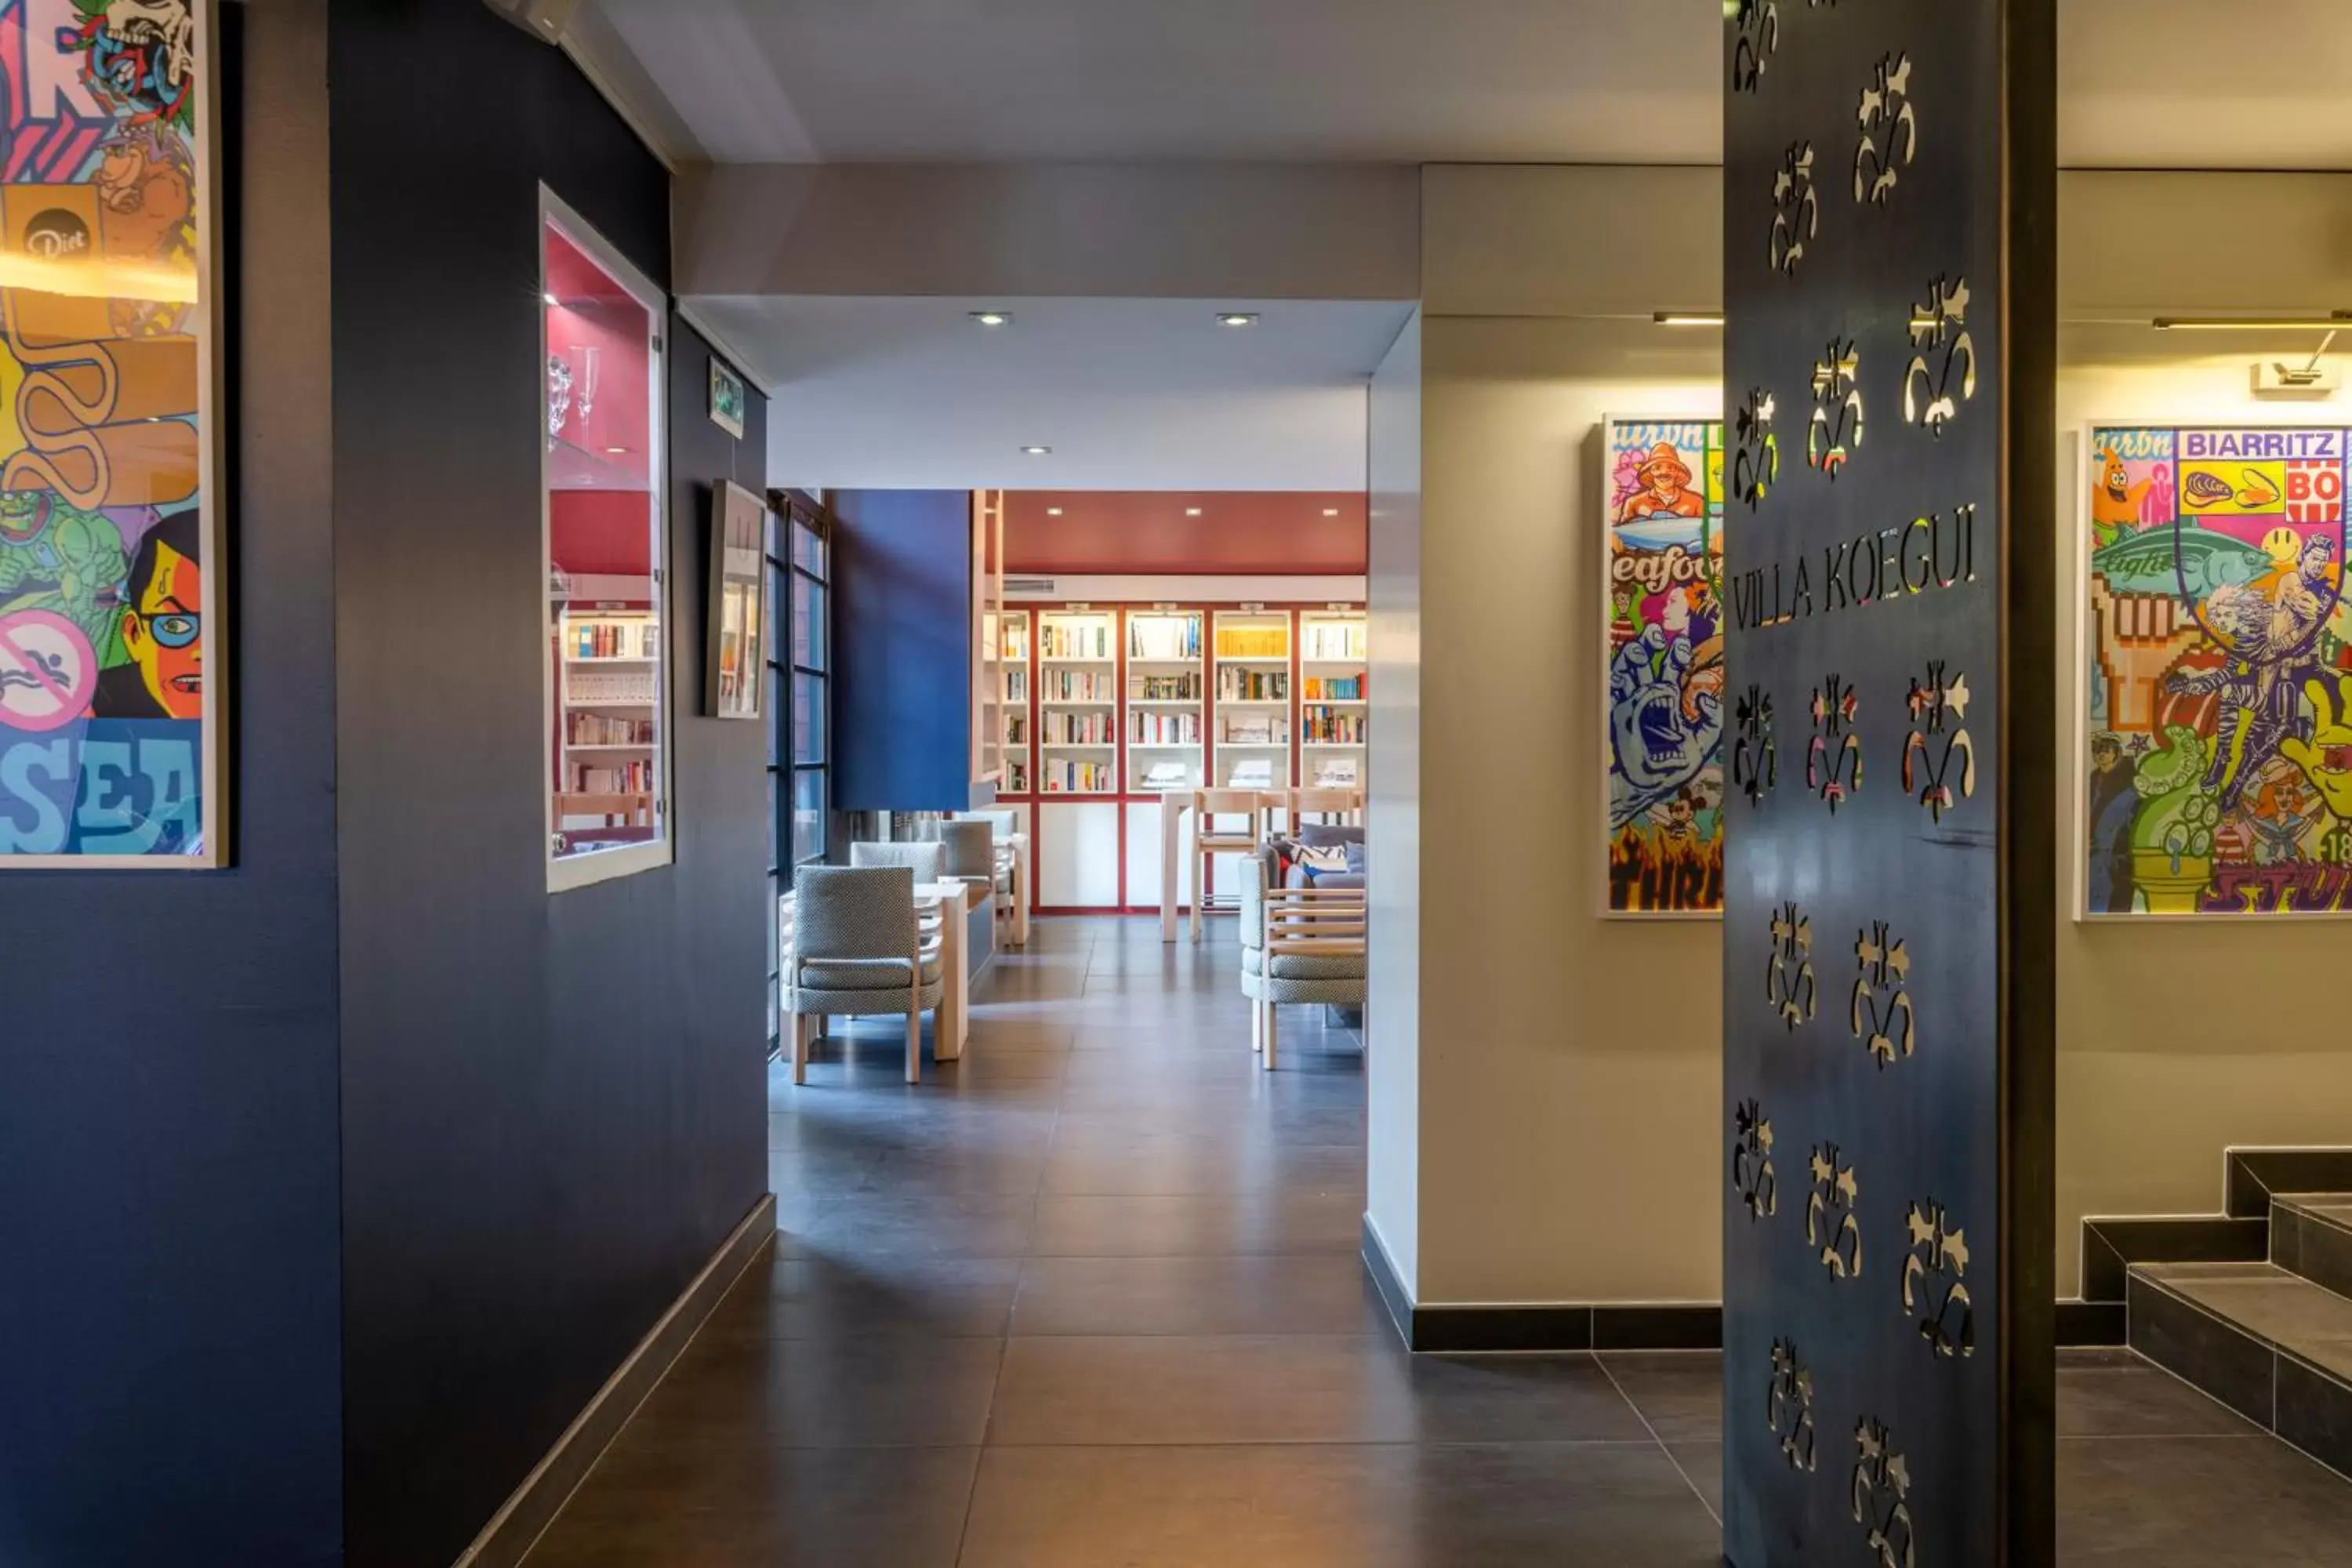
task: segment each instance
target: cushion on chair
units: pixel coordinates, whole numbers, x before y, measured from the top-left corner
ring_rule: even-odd
[[[1318,847],[1353,844],[1360,845],[1365,842],[1365,827],[1356,825],[1302,823],[1296,827],[1294,837],[1303,846]]]
[[[861,868],[885,866],[902,866],[910,868],[918,884],[940,880],[944,857],[942,846],[936,842],[856,842],[850,846],[852,866]]]
[[[908,983],[904,960],[873,962],[808,960],[802,963],[799,973],[802,988],[815,990],[856,990],[894,989],[904,992]],[[935,950],[926,952],[922,960],[922,978],[927,984],[940,980],[942,973],[940,953]]]
[[[1306,980],[1353,980],[1366,978],[1366,958],[1362,955],[1314,955],[1286,953],[1276,955],[1272,961],[1272,973],[1275,978]],[[1252,975],[1266,973],[1265,955],[1261,950],[1244,949],[1242,955],[1244,972]]]

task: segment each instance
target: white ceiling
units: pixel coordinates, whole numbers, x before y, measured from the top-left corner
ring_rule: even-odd
[[[771,390],[771,480],[803,487],[1357,490],[1365,487],[1366,383],[1410,312],[1410,305],[1362,302],[1018,299],[1010,328],[981,329],[967,312],[1007,301],[985,300],[766,297],[696,300],[696,315],[749,361],[745,368]],[[1257,309],[1262,321],[1250,329],[1221,328],[1213,318],[1222,309]],[[1030,443],[1054,447],[1044,458],[1021,453]]]
[[[585,32],[635,57],[607,73],[650,82],[665,99],[644,114],[657,131],[691,139],[678,153],[713,162],[958,162],[1184,160],[1650,162],[1717,162],[1722,0],[591,0]],[[2352,4],[2333,0],[2061,0],[2062,161],[2074,167],[2352,168]]]

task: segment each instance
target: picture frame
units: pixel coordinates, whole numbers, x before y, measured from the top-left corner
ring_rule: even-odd
[[[1717,417],[1604,416],[1597,441],[1599,708],[1601,771],[1597,826],[1601,838],[1598,902],[1602,918],[1643,921],[1719,921],[1723,913],[1724,838],[1731,795],[1723,742],[1733,703],[1723,684],[1720,554],[1727,511],[1723,474],[1724,426]],[[1656,752],[1634,758],[1628,749],[1655,742]]]
[[[714,354],[709,361],[709,416],[712,423],[739,441],[744,437],[747,394],[743,380]]]
[[[709,573],[706,611],[705,715],[719,720],[755,721],[761,717],[766,657],[768,567],[763,545],[771,512],[762,500],[730,479],[712,486],[709,531]]]
[[[229,562],[221,498],[222,411],[217,26],[214,0],[161,0],[135,15],[81,0],[61,9],[79,25],[25,26],[18,68],[76,96],[86,134],[65,148],[30,101],[0,112],[0,138],[18,175],[0,187],[0,248],[89,276],[47,289],[20,276],[5,289],[0,347],[20,409],[30,397],[68,413],[72,427],[17,420],[0,458],[0,869],[176,870],[216,868],[229,864]],[[139,296],[117,292],[137,278]]]

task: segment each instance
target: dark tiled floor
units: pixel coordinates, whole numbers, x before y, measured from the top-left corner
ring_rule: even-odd
[[[1286,1013],[1284,1070],[1255,1070],[1228,921],[1200,949],[1161,947],[1155,921],[1040,921],[1027,952],[1003,958],[978,994],[968,1055],[904,1086],[899,1037],[886,1021],[828,1050],[800,1090],[772,1076],[772,1170],[782,1233],[775,1257],[754,1267],[549,1531],[528,1568],[1515,1568],[1570,1563],[1715,1568],[1721,1465],[1719,1364],[1712,1354],[1409,1358],[1395,1347],[1355,1260],[1363,1203],[1361,1042],[1301,1008]],[[2127,1352],[2070,1356],[2060,1382],[2063,1560],[2069,1564],[2220,1568],[2352,1563],[2352,1488]]]

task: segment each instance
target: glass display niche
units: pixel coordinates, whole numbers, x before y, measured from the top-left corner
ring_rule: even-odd
[[[542,260],[544,502],[548,658],[547,759],[550,889],[556,890],[668,863],[668,681],[664,573],[661,295],[552,196],[543,196]]]

